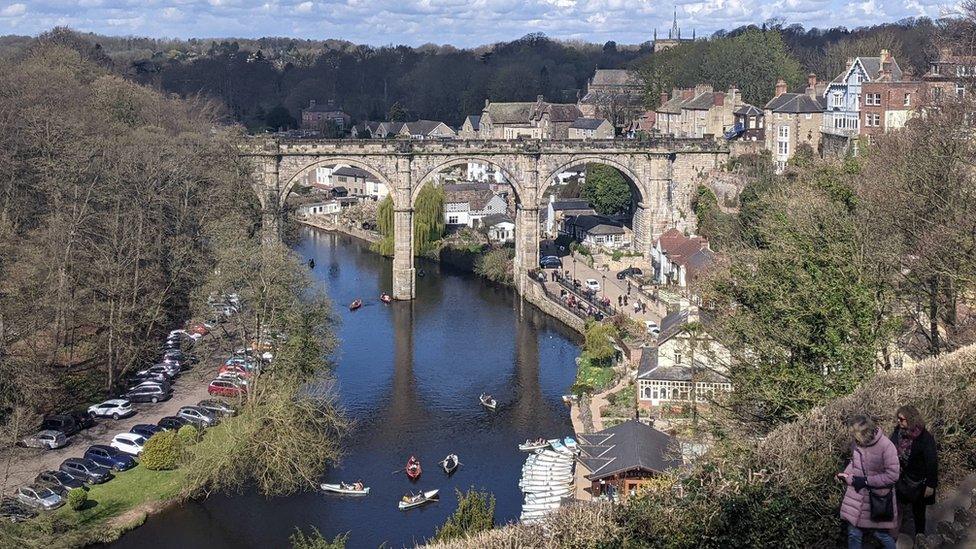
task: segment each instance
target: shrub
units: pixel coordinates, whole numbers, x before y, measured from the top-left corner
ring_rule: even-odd
[[[514,251],[509,248],[498,248],[490,251],[476,260],[475,267],[476,273],[495,282],[508,285],[514,285]]]
[[[67,503],[72,510],[78,511],[84,508],[88,499],[88,492],[82,488],[74,488],[69,491],[67,495]]]
[[[200,439],[200,431],[193,425],[188,424],[181,426],[177,432],[179,441],[184,448],[194,444]]]
[[[622,251],[618,249],[619,250],[614,250],[612,253],[612,260],[615,261],[619,261],[623,256],[624,255]]]
[[[326,539],[317,528],[311,527],[311,533],[306,534],[301,530],[297,528],[295,532],[290,536],[289,540],[293,549],[345,549],[348,534],[342,534],[338,535],[331,541]]]
[[[457,490],[458,500],[458,507],[441,528],[438,529],[433,539],[437,541],[443,541],[460,538],[472,534],[491,529],[494,524],[495,498],[491,493],[478,491],[471,489],[464,494]]]
[[[152,436],[147,442],[141,455],[140,465],[150,470],[169,470],[176,469],[178,465],[182,451],[182,446],[180,437],[176,431],[171,430],[158,433]]]

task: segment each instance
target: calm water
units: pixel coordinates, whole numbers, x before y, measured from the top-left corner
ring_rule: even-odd
[[[369,497],[350,498],[314,493],[269,499],[256,494],[219,495],[166,512],[121,539],[113,548],[251,548],[288,547],[287,538],[298,527],[315,526],[328,536],[349,532],[348,547],[411,546],[428,538],[456,507],[455,489],[479,488],[493,492],[497,498],[496,518],[499,523],[517,519],[522,506],[517,480],[525,456],[515,446],[527,438],[564,436],[572,433],[567,409],[560,400],[573,381],[579,338],[574,332],[527,304],[521,306],[510,290],[495,287],[474,276],[432,263],[421,264],[427,275],[418,279],[417,301],[384,305],[376,296],[391,289],[391,261],[370,253],[362,241],[308,229],[296,250],[315,261],[315,274],[333,299],[342,318],[336,373],[343,404],[356,423],[346,442],[346,453],[338,467],[327,474],[326,482],[362,480],[372,488]],[[409,490],[440,488],[440,502],[406,512],[397,510],[397,499]],[[425,470],[416,485],[399,472],[411,453],[421,460]],[[449,479],[436,464],[450,452],[459,454],[463,466]],[[499,402],[497,412],[489,413],[477,401],[482,390],[495,395]],[[351,313],[344,305],[361,296],[365,306]]]

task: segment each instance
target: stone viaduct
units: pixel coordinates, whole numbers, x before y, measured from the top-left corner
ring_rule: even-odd
[[[540,236],[539,209],[544,208],[543,195],[558,174],[581,164],[596,163],[614,167],[627,177],[635,194],[633,248],[648,257],[655,237],[667,228],[691,217],[690,202],[701,172],[720,166],[728,157],[728,147],[710,140],[687,139],[578,141],[480,140],[411,141],[403,140],[331,140],[250,138],[242,146],[240,155],[250,161],[254,170],[253,185],[262,207],[263,223],[269,237],[276,237],[280,228],[280,213],[286,198],[303,174],[320,165],[345,163],[369,171],[389,188],[394,206],[393,298],[406,300],[415,298],[413,207],[420,190],[446,168],[474,161],[490,164],[500,170],[512,187],[516,200],[516,243],[515,268],[517,288],[521,291],[527,281],[528,271],[538,265]]]

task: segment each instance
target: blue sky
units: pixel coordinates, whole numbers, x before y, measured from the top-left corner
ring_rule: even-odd
[[[777,17],[809,27],[847,26],[851,28],[919,16],[941,17],[955,4],[941,0],[714,0],[672,3],[649,0],[0,0],[0,34],[35,34],[59,25],[105,34],[187,38],[284,36],[315,39],[336,38],[375,45],[435,43],[469,47],[517,38],[531,32],[543,32],[552,38],[575,39],[601,43],[611,39],[623,44],[636,44],[650,39],[654,28],[665,35],[671,23],[672,11],[676,6],[683,37],[697,29],[699,36]]]

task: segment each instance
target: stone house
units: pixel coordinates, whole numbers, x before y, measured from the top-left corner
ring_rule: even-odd
[[[746,141],[752,141],[763,143],[765,139],[764,126],[763,111],[752,105],[748,104],[742,104],[733,111],[734,121],[733,130],[735,130],[735,135],[731,137]],[[730,137],[727,132],[725,137]]]
[[[331,101],[324,105],[317,104],[316,100],[310,100],[308,108],[302,110],[301,117],[301,127],[307,129],[321,129],[325,123],[330,122],[334,123],[340,131],[347,129],[351,124],[351,117],[339,108]]]
[[[778,172],[782,172],[788,160],[795,154],[798,147],[805,144],[810,146],[815,152],[820,150],[821,131],[824,109],[824,97],[817,93],[815,76],[809,81],[805,93],[788,93],[786,82],[781,79],[777,82],[775,96],[764,107],[765,147],[772,152],[773,160]]]
[[[701,138],[705,136],[720,137],[734,126],[734,111],[743,104],[739,90],[733,87],[726,92],[719,92],[713,91],[711,85],[700,85],[695,87],[696,95],[681,104],[680,133],[675,136],[682,137]]]
[[[611,122],[611,127],[626,130],[632,125],[635,119],[639,118],[644,111],[643,104],[643,86],[636,72],[622,69],[597,69],[588,82],[585,95],[578,101],[578,106],[583,116],[589,118],[605,118]]]
[[[721,392],[731,391],[731,384],[727,376],[730,355],[727,349],[712,338],[703,329],[693,335],[685,329],[691,322],[699,322],[697,308],[684,303],[682,307],[668,314],[662,321],[656,343],[643,349],[638,370],[638,406],[648,409],[666,404],[691,404],[693,393],[696,401],[703,404]]]
[[[403,128],[404,124],[403,122],[380,122],[371,133],[373,138],[384,139],[397,137],[396,136],[400,133]]]
[[[402,124],[394,137],[417,140],[444,139],[452,139],[458,137],[454,130],[442,122],[426,120],[417,120],[419,121],[407,122]]]
[[[622,248],[626,243],[626,232],[622,223],[604,216],[593,214],[584,214],[580,215],[567,216],[563,224],[561,232],[569,236],[576,241],[591,247],[614,249]]]
[[[576,119],[568,129],[568,139],[578,139],[582,140],[597,139],[614,139],[614,128],[610,121],[604,118],[588,118],[582,117]]]
[[[682,89],[674,88],[670,96],[665,92],[661,92],[660,104],[655,111],[655,129],[659,132],[665,135],[675,136],[681,134],[682,108],[682,104],[686,101],[692,99],[695,95],[695,88]]]
[[[922,77],[931,100],[936,101],[946,98],[955,97],[965,97],[968,91],[967,89],[976,76],[976,56],[966,56],[953,53],[950,48],[941,48],[936,59],[930,62],[929,70]]]
[[[715,261],[715,254],[710,249],[708,241],[704,237],[696,236],[688,237],[674,227],[664,232],[655,243],[651,251],[651,263],[654,270],[654,281],[658,284],[675,285],[682,288],[686,287],[705,271]]]
[[[372,138],[380,124],[380,122],[366,121],[354,125],[350,132],[350,136],[355,139]]]
[[[481,219],[492,214],[507,214],[507,202],[505,198],[492,192],[490,185],[486,183],[463,183],[461,184],[444,184],[443,189],[445,194],[444,211],[446,225],[455,227],[462,226],[474,227]]]
[[[581,118],[582,114],[576,104],[556,104],[545,102],[540,94],[530,114],[530,119],[535,127],[540,129],[540,139],[568,139],[569,129],[577,119]]]
[[[384,183],[380,182],[374,175],[367,171],[357,167],[347,166],[340,166],[332,172],[332,181],[335,188],[342,187],[347,190],[349,196],[364,198],[375,200],[381,200],[385,198],[389,195],[389,190]]]
[[[480,123],[481,115],[468,115],[466,118],[458,132],[458,137],[462,139],[478,139],[479,137]]]
[[[579,108],[574,104],[555,104],[544,101],[540,95],[534,103],[523,102],[513,103],[492,103],[487,99],[479,121],[479,133],[481,139],[568,139],[568,129],[576,119],[582,117]]]

